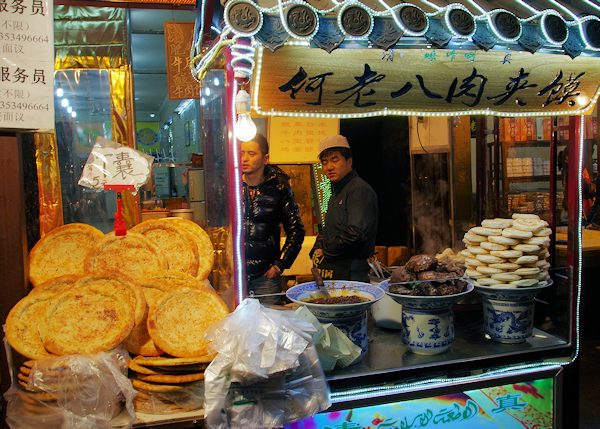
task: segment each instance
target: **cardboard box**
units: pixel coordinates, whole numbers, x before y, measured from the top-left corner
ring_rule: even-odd
[[[410,257],[410,253],[408,247],[402,246],[388,246],[387,251],[387,256],[388,266],[394,266],[403,265]]]

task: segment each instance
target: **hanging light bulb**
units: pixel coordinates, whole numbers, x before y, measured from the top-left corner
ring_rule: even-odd
[[[64,93],[64,90],[60,87],[59,86],[56,90],[56,96],[60,98],[63,97]]]
[[[238,114],[238,120],[235,125],[236,129],[236,134],[237,138],[241,141],[248,141],[255,137],[257,130],[256,126],[248,113]]]
[[[69,106],[69,100],[65,98],[61,100],[61,106],[66,108],[67,107]]]
[[[241,141],[249,141],[256,135],[257,129],[250,115],[250,95],[243,89],[236,94],[236,111],[238,114],[238,119],[235,125],[235,130],[237,138]]]

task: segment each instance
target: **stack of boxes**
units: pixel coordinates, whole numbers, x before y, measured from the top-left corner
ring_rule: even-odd
[[[550,173],[550,161],[537,157],[533,158],[529,157],[523,157],[519,158],[506,158],[506,164],[507,177],[523,177],[544,176],[548,176]]]
[[[522,192],[520,193],[508,194],[508,211],[516,213],[542,213],[550,211],[550,196],[548,192]],[[562,194],[557,194],[557,205],[559,208],[562,203]]]

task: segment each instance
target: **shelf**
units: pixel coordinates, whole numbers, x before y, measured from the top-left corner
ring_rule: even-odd
[[[549,181],[551,176],[547,175],[539,175],[537,176],[509,176],[504,179],[510,181],[526,182]],[[561,176],[556,176],[557,180],[561,178]]]

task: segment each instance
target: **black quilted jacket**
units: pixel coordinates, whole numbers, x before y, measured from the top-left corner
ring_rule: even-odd
[[[256,187],[253,187],[255,196],[251,199],[248,185],[243,183],[245,243],[246,273],[249,280],[264,274],[273,265],[278,266],[281,271],[291,266],[300,251],[304,238],[305,231],[299,213],[298,207],[289,184],[289,178],[282,170],[275,166],[265,165],[265,181]],[[285,245],[280,250],[280,225],[283,225],[286,235]]]

